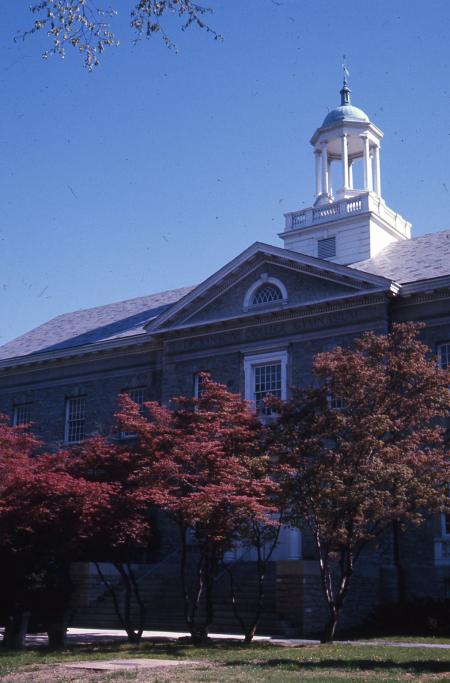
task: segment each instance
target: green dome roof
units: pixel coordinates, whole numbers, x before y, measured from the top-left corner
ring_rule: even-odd
[[[329,127],[336,123],[343,121],[356,122],[363,122],[368,123],[370,118],[360,109],[350,104],[344,104],[332,110],[328,113],[323,122],[321,127],[324,128]]]

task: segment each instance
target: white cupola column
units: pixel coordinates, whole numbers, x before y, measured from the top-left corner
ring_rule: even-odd
[[[348,146],[347,135],[345,132],[341,137],[341,151],[342,165],[343,187],[344,191],[349,188],[349,174],[348,151]]]
[[[372,191],[372,180],[369,141],[367,134],[362,136],[363,146],[363,180],[364,190],[368,191]]]
[[[315,157],[315,190],[316,198],[318,198],[322,192],[321,179],[321,170],[320,166],[321,158],[321,154],[320,150],[316,149],[314,153]]]
[[[322,149],[321,157],[322,159],[322,194],[329,196],[329,187],[328,164],[328,157],[327,142],[325,141],[321,143]]]
[[[381,182],[380,159],[380,147],[381,146],[377,145],[374,150],[374,166],[375,164],[374,173],[374,192],[381,198]]]
[[[353,164],[352,160],[350,160],[348,166],[348,177],[349,189],[354,189],[353,178]]]

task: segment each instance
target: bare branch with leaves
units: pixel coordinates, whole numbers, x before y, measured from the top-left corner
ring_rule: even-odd
[[[99,65],[101,56],[107,47],[119,46],[119,41],[114,32],[111,23],[114,17],[118,15],[118,10],[114,8],[102,8],[97,6],[94,0],[42,0],[29,8],[35,17],[34,24],[30,29],[19,33],[15,40],[22,39],[41,31],[45,31],[51,43],[50,47],[43,52],[42,57],[47,58],[53,55],[65,58],[67,48],[76,48],[84,60],[84,64],[89,71]],[[140,0],[130,6],[130,24],[136,35],[135,42],[159,33],[168,47],[176,49],[176,45],[164,28],[164,19],[170,15],[174,15],[180,19],[183,32],[193,25],[211,34],[216,40],[222,37],[206,23],[205,18],[212,10],[189,0]]]

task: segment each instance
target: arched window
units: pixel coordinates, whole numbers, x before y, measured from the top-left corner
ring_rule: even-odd
[[[256,281],[250,286],[245,295],[243,305],[244,312],[255,306],[266,305],[276,303],[286,305],[288,301],[288,293],[286,288],[282,281],[277,278],[269,276],[267,273],[262,273]]]
[[[282,300],[283,296],[281,291],[276,285],[269,283],[270,284],[265,284],[258,288],[254,294],[251,301],[251,305],[255,305],[264,304],[270,303]]]

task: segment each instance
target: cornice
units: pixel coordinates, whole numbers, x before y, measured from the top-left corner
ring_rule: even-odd
[[[44,365],[61,361],[68,360],[75,362],[81,358],[99,355],[106,356],[109,352],[113,352],[117,350],[126,351],[130,353],[137,353],[141,347],[147,347],[147,350],[158,350],[160,346],[150,335],[142,334],[103,342],[58,350],[50,351],[44,351],[16,357],[0,360],[0,372],[18,368],[27,368],[27,366]]]
[[[442,296],[443,293],[447,292],[447,297],[450,290],[450,274],[442,276],[406,283],[402,285],[399,294],[401,298],[408,297],[420,294],[427,296],[438,293]]]
[[[238,316],[171,327],[164,328],[153,332],[156,339],[159,335],[165,339],[170,336],[177,337],[192,330],[192,336],[201,336],[208,330],[221,327],[223,331],[228,330],[230,326],[249,327],[260,326],[270,323],[283,322],[295,319],[320,316],[326,314],[386,303],[389,299],[392,292],[380,290],[348,295],[330,300],[323,300],[289,307],[285,307],[281,310],[274,310],[255,313],[243,313]]]

